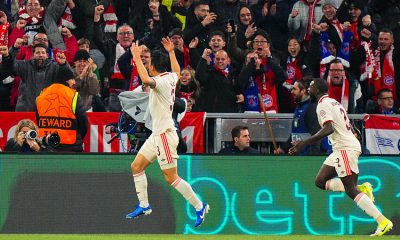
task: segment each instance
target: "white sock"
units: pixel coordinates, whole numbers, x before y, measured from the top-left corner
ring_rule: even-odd
[[[170,185],[172,186],[180,193],[181,193],[184,198],[198,211],[202,209],[203,205],[202,203],[195,193],[190,185],[184,180],[179,177]]]
[[[345,192],[345,190],[344,186],[342,182],[339,178],[334,178],[332,179],[331,179],[326,182],[325,189],[330,191],[337,192]]]
[[[360,208],[367,214],[372,217],[376,220],[382,214],[376,207],[372,201],[363,193],[359,193],[355,198],[354,200],[358,206]]]
[[[148,183],[147,182],[147,178],[144,170],[142,172],[133,175],[136,191],[137,196],[141,207],[145,208],[149,206],[148,196],[147,187]]]

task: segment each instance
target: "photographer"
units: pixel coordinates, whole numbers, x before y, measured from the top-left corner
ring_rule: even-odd
[[[5,152],[19,152],[24,153],[37,152],[44,151],[40,144],[37,138],[38,127],[32,120],[28,119],[24,119],[18,122],[15,132],[14,137],[9,139],[5,147]]]
[[[67,68],[60,68],[56,78],[53,84],[43,90],[36,101],[37,113],[37,120],[39,128],[39,132],[41,136],[45,135],[50,137],[53,133],[57,132],[59,136],[59,146],[53,147],[49,141],[48,150],[58,152],[83,152],[83,139],[87,133],[88,125],[88,121],[81,97],[76,90],[72,88],[75,84],[75,80],[72,71]]]

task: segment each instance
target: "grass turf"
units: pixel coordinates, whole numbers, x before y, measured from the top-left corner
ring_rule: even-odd
[[[28,234],[0,234],[0,240],[150,240],[154,239],[173,240],[178,240],[182,239],[195,240],[203,239],[212,240],[243,240],[244,237],[247,240],[257,240],[261,239],[276,240],[324,240],[348,239],[352,240],[371,239],[369,236],[354,235],[336,236],[322,236],[300,235],[279,236],[267,235],[260,236],[240,235],[189,235],[167,234],[103,234],[105,235],[97,234]],[[399,239],[400,236],[390,235],[384,237],[384,239]]]

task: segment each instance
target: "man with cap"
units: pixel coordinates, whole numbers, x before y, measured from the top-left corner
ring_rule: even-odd
[[[74,59],[74,77],[76,84],[72,87],[78,91],[82,99],[85,111],[92,110],[92,102],[93,96],[99,94],[100,90],[99,82],[94,72],[95,65],[89,54],[86,50],[81,49],[76,52]]]
[[[83,152],[83,138],[85,137],[88,127],[88,121],[86,113],[83,106],[82,100],[77,91],[71,87],[75,86],[75,81],[73,73],[67,66],[64,67],[60,67],[56,78],[53,84],[43,90],[36,100],[37,116],[37,121],[39,129],[39,135],[43,136],[57,132],[60,137],[60,145],[56,148],[49,149],[50,151],[61,152]]]

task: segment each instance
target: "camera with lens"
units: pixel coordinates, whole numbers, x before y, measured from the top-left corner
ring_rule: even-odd
[[[45,137],[42,137],[40,142],[43,146],[47,147],[49,146],[54,148],[59,146],[60,144],[60,137],[58,133],[56,132],[43,136]]]
[[[31,130],[25,133],[25,138],[28,139],[33,140],[37,138],[37,132],[35,130]]]

